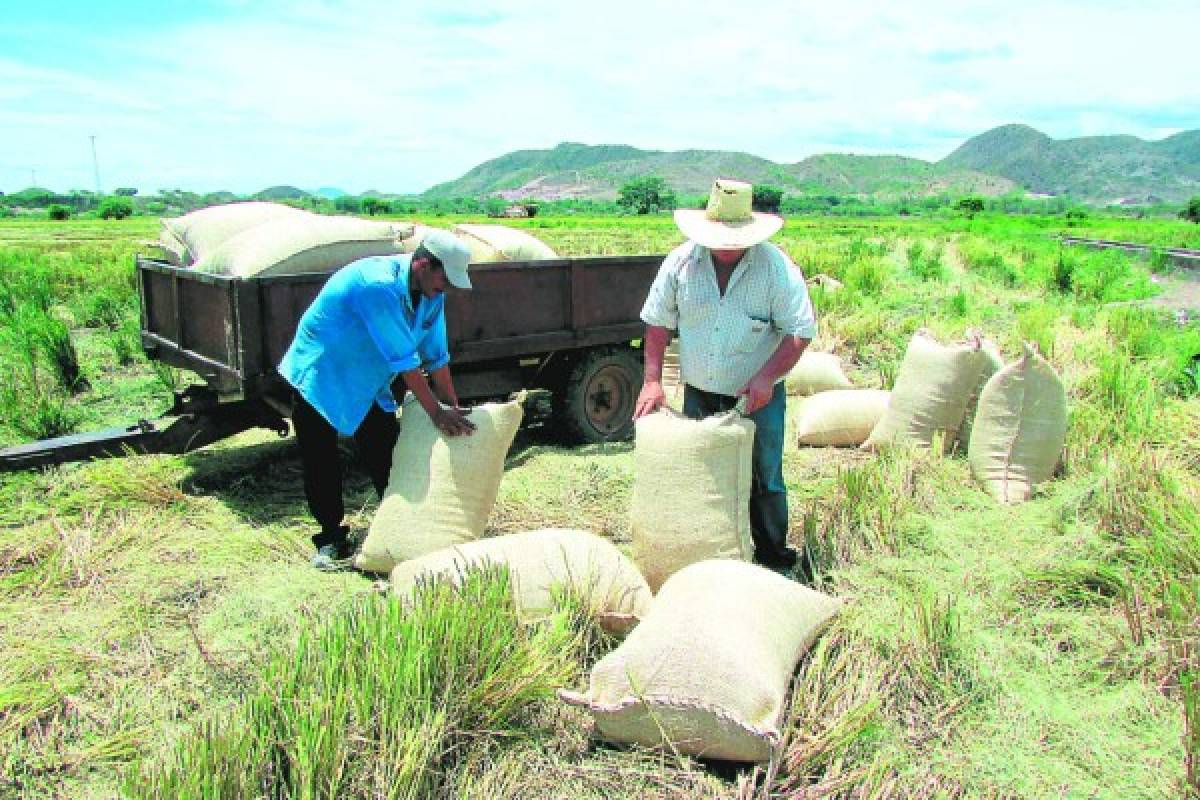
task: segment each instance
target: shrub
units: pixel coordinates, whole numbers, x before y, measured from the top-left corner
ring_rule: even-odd
[[[111,196],[105,198],[100,202],[97,212],[98,216],[103,219],[124,219],[132,216],[134,209],[133,200],[127,196]]]
[[[959,211],[969,214],[978,213],[984,211],[984,199],[976,195],[972,195],[960,198],[955,204],[954,208]]]
[[[1179,217],[1194,223],[1200,224],[1200,195],[1192,197],[1185,208],[1179,213]]]
[[[47,209],[47,215],[49,219],[61,221],[69,219],[72,213],[70,207],[60,204],[52,204]]]
[[[673,209],[676,204],[676,195],[667,185],[663,178],[654,175],[630,180],[620,187],[617,202],[620,207],[639,215],[654,213],[661,209],[666,210]]]
[[[779,213],[783,194],[781,189],[768,185],[754,185],[752,189],[752,206],[754,210],[771,213]]]

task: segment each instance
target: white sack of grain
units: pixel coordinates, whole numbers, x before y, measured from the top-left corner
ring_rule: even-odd
[[[980,351],[980,342],[977,337],[965,344],[942,346],[924,331],[918,331],[910,342],[898,372],[887,410],[862,448],[876,450],[903,443],[929,448],[940,431],[945,451],[952,448],[964,415],[967,401],[982,369],[984,358]]]
[[[844,372],[841,359],[835,354],[810,351],[806,350],[785,378],[787,394],[805,396],[827,391],[854,388]]]
[[[401,230],[397,245],[398,252],[408,254],[414,253],[428,231],[435,229],[421,224],[413,224],[410,230]]]
[[[876,389],[852,389],[821,392],[806,399],[802,404],[796,416],[796,432],[798,446],[811,446],[857,447],[863,443],[887,410],[890,392]]]
[[[543,242],[527,232],[501,225],[487,224],[458,224],[452,230],[471,249],[471,263],[491,263],[495,262],[555,259],[560,257],[553,249]]]
[[[754,424],[735,412],[694,420],[665,409],[638,419],[635,428],[634,479],[631,506],[633,559],[654,591],[673,573],[690,564],[712,558],[751,560],[754,554],[749,518],[749,497],[751,489]]]
[[[1065,440],[1068,416],[1065,387],[1053,367],[1027,344],[1023,357],[1015,363],[1005,367],[992,376],[982,391],[968,449],[968,460],[973,474],[993,497],[1003,503],[1020,503],[1030,498],[1036,485],[1050,478],[1057,467]]]
[[[975,385],[967,399],[963,419],[956,435],[956,446],[960,452],[966,452],[968,448],[979,399],[983,388],[993,375],[1005,366],[1003,357],[997,345],[988,338],[980,338],[980,351],[982,358],[980,375]]]
[[[267,221],[288,217],[302,219],[318,216],[284,204],[254,201],[225,204],[197,210],[179,217],[163,219],[159,245],[174,255],[172,262],[184,266],[191,266],[201,261],[232,238]]]
[[[313,214],[300,217],[285,217],[268,221],[248,229],[231,238],[195,265],[195,269],[214,274],[243,277],[332,271],[361,258],[399,253],[398,240],[406,233],[411,235],[411,226],[396,225],[389,222],[366,220],[354,217],[332,217]]]
[[[488,403],[472,408],[468,417],[477,427],[471,435],[446,436],[436,426],[411,394],[403,406],[400,431],[394,450],[388,486],[355,562],[357,569],[374,572],[388,573],[396,564],[445,548],[476,540],[482,535],[495,500],[503,473],[505,456],[516,434],[523,415],[522,402]]]
[[[612,741],[641,744],[699,756],[748,762],[768,761],[778,750],[781,738],[780,725],[787,690],[799,659],[838,610],[841,602],[756,565],[724,560],[697,562],[672,576],[661,589],[649,613],[622,644],[599,661],[592,670],[587,693],[559,690],[560,698],[593,714],[599,735]]]
[[[422,578],[435,577],[457,581],[469,565],[494,564],[508,567],[519,612],[526,620],[542,617],[554,610],[556,597],[562,593],[579,599],[604,629],[614,633],[624,633],[633,628],[648,612],[653,598],[648,585],[633,563],[609,541],[586,531],[569,529],[545,529],[479,540],[441,550],[398,564],[390,574],[394,593],[408,597]]]

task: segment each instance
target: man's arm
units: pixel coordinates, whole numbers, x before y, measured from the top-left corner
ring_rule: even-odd
[[[430,417],[438,429],[450,436],[469,434],[474,431],[475,425],[466,418],[466,414],[456,408],[443,406],[434,395],[421,369],[417,368],[400,373],[406,386]],[[448,367],[443,368],[448,374]]]
[[[758,372],[737,394],[747,398],[744,414],[751,414],[768,404],[773,395],[776,382],[793,368],[811,341],[811,339],[796,335],[785,335],[772,355]]]
[[[661,384],[664,353],[671,337],[670,331],[665,327],[648,325],[643,341],[644,369],[644,383],[635,406],[634,420],[654,412],[666,403],[665,393]]]
[[[444,365],[430,373],[430,378],[433,384],[434,392],[443,403],[453,407],[458,407],[459,403],[448,365]]]

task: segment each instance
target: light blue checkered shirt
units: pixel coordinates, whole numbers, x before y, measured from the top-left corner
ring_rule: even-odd
[[[667,254],[640,314],[646,324],[678,331],[681,375],[683,382],[701,390],[731,396],[744,387],[773,354],[786,334],[811,339],[817,335],[816,319],[803,274],[781,249],[767,241],[749,248],[732,274],[724,296],[720,295],[710,250],[689,241]]]

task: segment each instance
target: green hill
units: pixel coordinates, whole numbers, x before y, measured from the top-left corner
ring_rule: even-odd
[[[1004,125],[972,138],[943,160],[934,162],[894,155],[870,156],[842,154],[815,155],[793,164],[781,164],[747,153],[711,150],[657,151],[628,146],[563,143],[551,149],[514,151],[476,166],[459,179],[436,185],[423,194],[425,198],[498,196],[509,200],[582,198],[614,200],[621,184],[633,177],[657,175],[681,195],[706,195],[714,177],[723,176],[776,185],[791,193],[854,195],[884,199],[906,196],[973,193],[995,195],[1023,189],[1035,193],[1066,195],[1092,204],[1178,202],[1200,192],[1200,131],[1187,131],[1153,143],[1131,136],[1106,136],[1056,140],[1026,125]]]
[[[1028,126],[1015,124],[998,127],[970,139],[939,163],[946,167],[974,170],[1008,178],[1032,192],[1069,196],[1093,204],[1168,202],[1179,202],[1200,191],[1200,131],[1183,132],[1159,141],[1148,141],[1129,135],[1101,136],[1056,140]]]
[[[1011,181],[962,169],[945,167],[916,159],[893,156],[821,155],[788,166],[742,152],[701,150],[651,151],[620,145],[591,146],[564,142],[550,150],[520,150],[480,164],[457,180],[436,185],[423,194],[426,198],[474,196],[499,196],[511,200],[581,198],[614,200],[619,187],[630,178],[651,175],[662,177],[678,194],[706,195],[715,176],[729,176],[753,182],[772,184],[793,192],[889,196],[976,192],[995,195],[1015,188]]]

